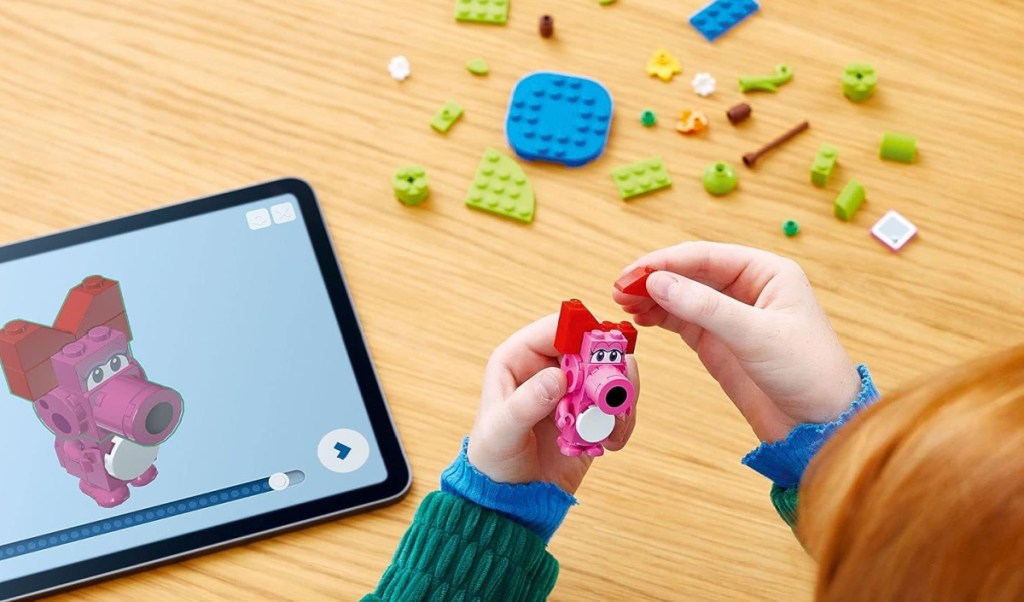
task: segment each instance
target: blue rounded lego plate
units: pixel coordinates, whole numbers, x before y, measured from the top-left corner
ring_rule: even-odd
[[[585,165],[601,155],[607,142],[613,110],[613,102],[609,92],[601,83],[588,78],[551,72],[536,72],[523,77],[513,89],[506,121],[506,134],[509,145],[519,157],[527,160],[559,163],[572,167]]]

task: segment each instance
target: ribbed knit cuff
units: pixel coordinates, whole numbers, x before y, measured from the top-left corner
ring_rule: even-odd
[[[797,425],[784,440],[771,443],[763,443],[743,457],[742,463],[770,479],[779,487],[790,488],[798,486],[809,462],[834,433],[859,412],[879,399],[879,393],[866,366],[862,364],[857,367],[861,380],[861,389],[857,397],[846,411],[833,421],[825,424],[808,423]]]
[[[544,601],[557,581],[558,563],[545,549],[545,544],[535,534],[487,509],[455,495],[442,492],[432,492],[424,498],[409,529],[402,538],[389,567],[382,577],[374,594],[363,599],[391,602],[441,602],[449,600],[507,600]]]
[[[571,507],[578,503],[576,499],[553,483],[537,481],[521,484],[497,483],[473,466],[468,459],[467,452],[469,440],[467,436],[463,441],[461,452],[455,460],[441,475],[441,490],[459,496],[496,512],[528,528],[540,537],[546,544],[563,521]]]

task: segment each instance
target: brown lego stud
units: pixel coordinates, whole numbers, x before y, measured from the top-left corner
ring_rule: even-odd
[[[753,167],[761,156],[786,142],[809,128],[809,121],[804,121],[799,124],[766,145],[757,151],[748,153],[742,156],[742,160],[747,167]]]
[[[736,125],[744,121],[749,118],[752,112],[751,106],[747,103],[741,103],[734,106],[729,109],[726,114],[731,124]]]
[[[540,17],[539,22],[539,32],[542,38],[551,38],[554,34],[554,21],[552,16],[545,14]]]

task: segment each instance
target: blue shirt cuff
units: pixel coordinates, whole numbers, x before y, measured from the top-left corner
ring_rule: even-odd
[[[814,456],[836,431],[858,413],[879,399],[879,393],[866,366],[862,364],[856,367],[861,378],[861,390],[848,409],[832,422],[821,424],[808,423],[797,425],[784,440],[771,443],[763,443],[743,457],[742,463],[770,479],[777,485],[784,488],[790,488],[798,486],[809,463]]]
[[[494,481],[471,464],[467,457],[468,437],[463,440],[461,452],[451,465],[442,473],[440,481],[441,490],[455,495],[494,511],[519,524],[528,528],[548,543],[572,506],[578,503],[576,498],[552,483],[537,481],[521,484],[499,483]]]

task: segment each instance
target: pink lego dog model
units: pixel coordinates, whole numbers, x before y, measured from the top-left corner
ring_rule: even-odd
[[[567,379],[567,393],[558,403],[555,413],[556,424],[561,432],[558,442],[562,453],[567,456],[601,456],[604,452],[603,445],[613,430],[617,417],[630,415],[636,398],[634,387],[626,375],[626,355],[634,353],[637,331],[630,322],[598,322],[579,300],[573,299],[562,303],[555,339],[555,349],[562,354],[560,365]]]
[[[128,486],[141,487],[150,484],[157,476],[156,462],[158,446],[171,436],[181,420],[183,404],[180,394],[148,380],[129,348],[131,335],[118,282],[92,275],[70,291],[52,327],[16,319],[6,324],[0,334],[0,359],[11,393],[32,402],[37,416],[56,437],[55,450],[62,468],[79,479],[79,489],[102,507],[113,508],[130,498]]]

